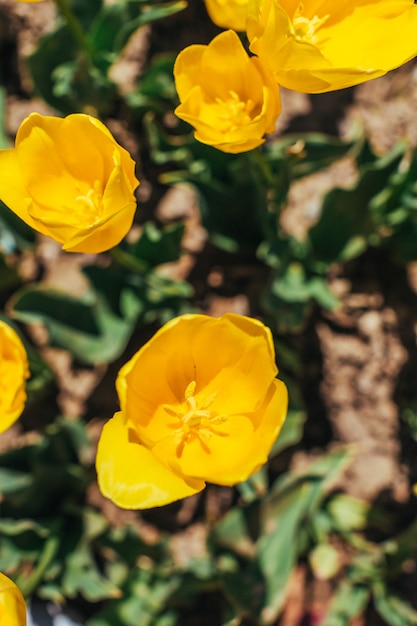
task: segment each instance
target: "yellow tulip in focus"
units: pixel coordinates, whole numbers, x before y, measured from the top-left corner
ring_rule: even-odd
[[[134,192],[139,183],[134,174],[135,165],[127,151],[118,144],[105,126],[95,118],[84,114],[75,114],[60,118],[33,113],[22,122],[17,135],[15,149],[0,150],[0,199],[29,226],[63,244],[63,250],[76,252],[97,253],[107,250],[119,243],[129,230],[133,220],[136,207]]]
[[[20,339],[16,332],[6,323],[0,320],[0,429],[0,434],[8,429],[20,416],[24,409],[26,398],[26,380],[29,376],[29,370],[26,352]]]
[[[264,134],[274,132],[276,119],[281,111],[279,89],[272,75],[258,58],[248,56],[235,32],[228,30],[218,35],[207,45],[192,45],[181,51],[176,60],[174,68],[175,83],[181,104],[175,110],[176,115],[194,127],[196,139],[225,152],[238,153],[253,149],[264,142]]]
[[[213,23],[222,28],[228,29],[232,29],[236,31],[241,32],[246,29],[246,23],[248,0],[205,0],[206,9]]]
[[[280,431],[287,412],[287,391],[284,383],[276,379],[277,370],[271,333],[260,321],[230,313],[218,318],[189,313],[174,319],[161,328],[120,370],[116,383],[121,409],[104,427],[99,443],[96,463],[100,492],[124,509],[142,509],[163,505],[201,491],[207,482],[230,486],[243,481],[266,462],[268,454]]]
[[[24,599],[19,589],[8,577],[1,573],[0,574],[0,622],[1,626],[26,626],[26,611]]]
[[[412,59],[417,53],[417,7],[412,0],[365,0],[346,2],[332,2],[328,0],[249,0],[247,30],[251,51],[268,64],[278,82],[287,88],[306,93],[320,93],[348,87],[382,75]]]

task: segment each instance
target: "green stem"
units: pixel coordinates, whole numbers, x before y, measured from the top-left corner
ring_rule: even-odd
[[[260,217],[261,223],[266,241],[271,238],[271,233],[275,238],[277,230],[277,226],[278,214],[274,200],[277,181],[275,176],[266,158],[258,147],[248,153],[249,165],[253,167],[258,174],[255,179],[257,184],[259,195],[265,195],[265,202],[261,202],[257,203],[257,210]]]
[[[109,250],[110,254],[117,264],[123,267],[136,273],[143,274],[150,270],[149,265],[145,262],[134,258],[122,250],[119,246],[115,246],[115,247]]]
[[[46,570],[57,553],[59,546],[59,535],[57,532],[56,534],[47,539],[44,549],[34,570],[29,575],[24,578],[17,580],[16,583],[24,596],[26,597],[30,596],[40,583]]]
[[[254,160],[260,171],[262,175],[267,186],[273,186],[275,181],[274,176],[269,164],[258,147],[250,152],[248,154],[251,159]]]
[[[70,8],[68,4],[67,0],[54,0],[59,10],[64,17],[75,39],[78,43],[81,49],[86,55],[89,60],[91,60],[92,52],[90,44],[79,21],[74,14]]]

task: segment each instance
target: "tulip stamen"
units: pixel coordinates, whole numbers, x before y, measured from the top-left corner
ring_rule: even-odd
[[[227,123],[227,128],[225,128],[225,132],[230,132],[251,122],[252,117],[251,112],[253,108],[253,102],[249,99],[245,101],[242,101],[238,94],[234,90],[229,90],[227,95],[231,96],[227,100],[216,98],[216,102],[221,106],[222,111],[219,115],[219,119]]]
[[[213,393],[202,402],[198,402],[195,397],[196,381],[193,381],[188,384],[184,394],[184,398],[187,409],[185,413],[164,404],[163,408],[169,415],[180,420],[180,424],[177,423],[168,425],[176,430],[173,441],[176,446],[176,454],[179,459],[183,452],[185,444],[197,438],[205,450],[209,452],[207,444],[212,435],[223,436],[227,436],[227,434],[213,427],[223,424],[227,419],[227,415],[215,415],[208,409],[215,399],[218,393],[217,391]]]
[[[82,205],[83,209],[87,211],[88,216],[91,222],[95,222],[100,215],[102,208],[102,186],[100,180],[95,180],[93,187],[88,190],[86,194],[81,194],[76,196],[75,200]],[[86,219],[85,211],[83,211],[83,219]]]
[[[329,15],[320,18],[316,15],[311,19],[303,16],[304,7],[302,3],[300,3],[296,11],[292,21],[293,29],[293,35],[296,41],[306,42],[314,45],[317,41],[317,36],[316,34],[318,30],[328,19]]]

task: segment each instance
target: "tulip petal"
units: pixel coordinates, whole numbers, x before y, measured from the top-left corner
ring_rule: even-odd
[[[201,75],[201,63],[206,47],[203,45],[191,45],[181,51],[177,57],[174,66],[174,72],[176,89],[180,99],[181,100],[185,99],[191,90],[198,82]]]
[[[116,383],[122,409],[137,428],[141,438],[150,445],[171,434],[173,420],[167,420],[167,416],[160,404],[176,407],[182,413],[187,411],[184,398],[186,388],[192,381],[196,381],[196,400],[214,396],[212,409],[221,413],[235,414],[255,411],[263,400],[272,381],[277,374],[271,332],[260,322],[233,314],[228,314],[219,319],[201,315],[185,315],[168,322],[120,371]]]
[[[216,424],[201,437],[197,434],[189,438],[179,457],[177,442],[172,436],[159,442],[152,450],[162,459],[168,459],[174,471],[188,477],[199,478],[218,484],[233,485],[244,480],[266,462],[268,454],[280,431],[286,416],[288,399],[285,385],[280,380],[274,380],[257,412],[252,414],[228,416],[224,424]]]
[[[129,436],[129,429],[121,412],[119,412],[104,426],[99,443],[96,462],[99,486],[103,495],[109,498],[119,506],[126,509],[144,509],[157,506],[161,506],[201,491],[205,486],[205,481],[198,479],[189,479],[177,475],[162,462],[149,450]]]
[[[196,392],[203,391],[206,396],[216,395],[213,405],[213,411],[220,407],[220,412],[230,414],[247,413],[256,409],[265,396],[267,390],[277,373],[277,368],[275,362],[271,332],[262,324],[254,320],[249,321],[243,316],[228,314],[219,319],[211,319],[195,336],[191,344],[191,349],[194,362],[201,365],[196,369]],[[217,343],[213,347],[213,337]]]
[[[218,26],[227,29],[232,29],[238,32],[244,32],[246,25],[247,6],[248,0],[205,0],[206,8],[211,20]]]
[[[15,150],[11,149],[0,151],[0,199],[20,218],[33,228],[36,228],[29,212],[29,208],[31,204],[31,199],[25,187],[21,171]]]
[[[176,115],[194,127],[196,139],[225,152],[238,153],[256,148],[263,143],[265,133],[274,131],[276,119],[281,109],[279,91],[272,74],[266,65],[262,68],[262,62],[249,57],[236,33],[231,30],[218,34],[207,46],[189,46],[178,55],[174,68],[174,75],[178,93],[181,103],[175,110]]]
[[[28,362],[26,352],[20,339],[14,329],[0,319],[0,434],[8,429],[20,416],[23,411],[26,400],[26,380],[29,376]]]
[[[267,64],[280,84],[288,88],[307,93],[318,93],[348,87],[382,75],[408,61],[417,54],[415,35],[417,27],[417,7],[412,0],[359,0],[355,2],[340,2],[337,6],[329,0],[311,0],[301,3],[296,0],[253,0],[249,2],[247,31],[251,51]]]
[[[162,327],[134,356],[131,360],[122,367],[116,381],[116,386],[120,401],[121,407],[131,421],[138,425],[148,425],[151,419],[154,423],[154,415],[163,398],[163,404],[181,404],[184,400],[184,393],[187,386],[194,378],[195,372],[195,364],[189,349],[190,336],[194,335],[200,331],[201,327],[212,319],[203,315],[183,315],[172,320]]]
[[[26,609],[23,597],[19,589],[8,577],[1,573],[0,574],[0,621],[3,626],[26,626]]]

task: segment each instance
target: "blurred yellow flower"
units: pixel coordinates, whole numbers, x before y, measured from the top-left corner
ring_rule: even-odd
[[[176,115],[195,127],[195,139],[225,152],[238,153],[253,149],[264,142],[263,136],[274,131],[276,119],[281,111],[279,89],[272,75],[259,59],[248,56],[235,32],[228,30],[220,34],[211,41],[209,45],[192,45],[181,51],[176,60],[174,68],[175,83],[181,104],[175,110]]]
[[[23,597],[19,589],[8,577],[1,573],[0,574],[0,622],[1,626],[26,626],[26,609]]]
[[[20,339],[16,332],[6,323],[0,320],[0,388],[1,392],[0,399],[0,434],[8,429],[20,416],[24,408],[26,399],[26,380],[29,376],[29,370],[26,352]]]
[[[134,192],[139,183],[134,174],[134,163],[127,151],[118,144],[105,126],[92,116],[76,114],[61,118],[32,113],[22,123],[17,134],[15,149],[0,151],[0,199],[14,212],[31,227],[63,244],[63,250],[76,252],[97,253],[107,250],[119,243],[129,230],[132,223],[136,207]]]
[[[337,2],[310,0],[249,0],[247,30],[251,51],[268,64],[280,84],[293,90],[309,93],[320,93],[352,86],[382,75],[416,56],[417,7],[412,0],[363,0],[355,2]]]
[[[206,481],[222,485],[233,485],[244,480],[263,465],[285,419],[287,407],[287,391],[284,383],[277,379],[273,342],[270,330],[257,320],[234,314],[227,314],[218,319],[191,313],[174,319],[161,328],[120,370],[116,383],[121,409],[104,427],[99,443],[96,463],[100,491],[122,508],[141,509],[163,505],[196,493],[204,489]]]
[[[205,0],[206,9],[213,23],[222,28],[228,29],[232,29],[239,32],[245,31],[246,27],[246,23],[248,0]]]

